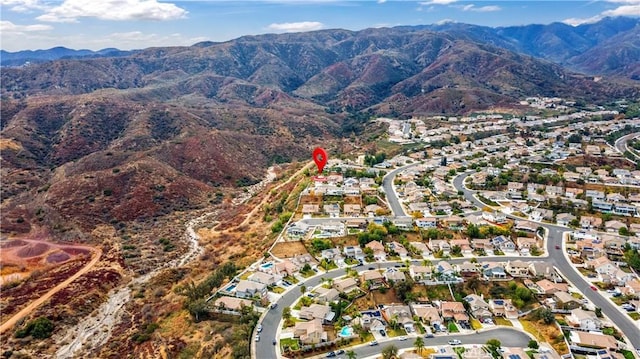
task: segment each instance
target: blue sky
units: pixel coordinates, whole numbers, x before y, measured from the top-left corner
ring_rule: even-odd
[[[372,27],[388,27],[402,25],[430,24],[445,21],[454,21],[495,27],[536,23],[566,22],[573,25],[596,21],[605,16],[640,16],[640,0],[556,1],[488,1],[426,0],[422,1],[396,0],[258,0],[251,1],[197,0],[181,1],[133,0],[0,0],[0,48],[10,51],[64,46],[77,49],[86,48],[95,50],[110,47],[129,49],[159,46],[189,45],[203,40],[223,41],[247,35],[339,28],[357,30]]]

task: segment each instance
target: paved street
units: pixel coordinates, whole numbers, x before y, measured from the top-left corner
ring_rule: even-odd
[[[556,250],[554,246],[562,244],[563,233],[569,228],[543,223],[537,223],[548,230],[547,251],[548,257],[530,257],[534,260],[551,261],[560,272],[597,307],[602,308],[603,313],[618,327],[629,340],[633,348],[640,348],[640,329],[626,314],[619,311],[611,301],[604,297],[598,292],[590,289],[590,285],[573,266],[565,255],[563,250]],[[283,294],[279,300],[277,308],[269,310],[262,320],[263,328],[260,342],[256,343],[256,358],[277,358],[276,348],[273,344],[282,316],[282,309],[293,305],[301,297],[300,287],[295,286]],[[426,346],[446,344],[448,340],[453,338],[460,339],[463,344],[484,344],[488,339],[497,338],[506,346],[519,346],[526,347],[529,338],[526,334],[506,327],[475,334],[452,336],[443,336],[425,340]],[[392,187],[395,175],[406,168],[417,165],[417,163],[393,170],[384,177],[383,184],[389,205],[395,216],[406,216],[401,204]],[[392,342],[399,348],[411,348],[415,339],[410,337],[408,341],[402,341],[390,339],[375,347],[361,346],[354,349],[359,358],[378,354],[383,346]],[[453,183],[455,188],[464,192],[465,198],[481,209],[485,205],[473,196],[474,192],[466,188],[463,183],[465,178],[474,172],[466,172],[454,178]],[[347,269],[341,268],[327,273],[319,274],[307,280],[304,284],[307,288],[312,288],[321,284],[323,278],[334,279],[345,275]],[[357,269],[361,270],[370,267],[385,269],[400,264],[393,262],[367,264]],[[329,219],[304,219],[307,224],[317,225]],[[527,258],[522,256],[512,257],[500,256],[500,261],[521,260]],[[452,264],[464,262],[469,258],[457,258],[448,260]],[[478,257],[478,262],[495,261],[495,257],[486,258]],[[418,265],[421,261],[412,261]],[[340,218],[335,220],[345,220],[345,218]]]
[[[590,289],[590,285],[571,263],[564,254],[564,250],[556,250],[554,245],[562,245],[563,233],[570,230],[568,228],[545,223],[537,223],[548,230],[547,250],[550,255],[545,259],[552,262],[559,272],[589,299],[596,307],[600,307],[602,311],[627,337],[634,348],[640,348],[640,328],[633,322],[629,316],[619,311],[613,302],[604,297],[598,292]],[[480,207],[485,206],[473,196],[474,192],[467,189],[463,184],[464,180],[472,172],[468,172],[457,176],[454,180],[455,189],[464,191],[465,198]],[[512,219],[517,217],[510,216]]]

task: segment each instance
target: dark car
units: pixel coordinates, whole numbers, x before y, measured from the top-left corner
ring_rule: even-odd
[[[386,336],[386,332],[382,329],[380,330],[379,331],[380,335],[384,337]]]
[[[345,352],[345,350],[344,349],[340,349],[335,352],[337,356],[338,355],[346,353]]]
[[[272,343],[274,346],[277,344],[276,340],[273,340]]]
[[[335,357],[337,354],[336,353],[332,351],[332,352],[327,353],[326,357],[328,358],[331,357]]]
[[[561,248],[559,245],[555,245],[555,249],[558,250],[562,249]]]

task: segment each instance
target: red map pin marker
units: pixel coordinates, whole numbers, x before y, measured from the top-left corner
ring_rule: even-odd
[[[322,173],[323,169],[327,162],[328,158],[326,151],[322,148],[318,147],[314,149],[313,154],[313,159],[316,164],[318,168],[318,173]]]

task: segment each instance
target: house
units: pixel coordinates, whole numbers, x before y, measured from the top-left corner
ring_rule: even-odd
[[[413,221],[412,217],[397,217],[392,220],[392,223],[400,230],[412,230],[413,228]]]
[[[213,303],[214,311],[220,312],[222,313],[236,315],[240,315],[243,307],[252,307],[254,303],[250,300],[227,296],[223,296],[216,299]]]
[[[514,228],[519,231],[524,231],[534,233],[537,231],[538,226],[539,225],[534,222],[522,220],[516,220],[515,223]]]
[[[431,255],[431,251],[430,250],[425,243],[421,242],[409,242],[410,246],[413,247],[413,252],[422,257],[425,258]]]
[[[452,248],[456,246],[460,248],[462,256],[463,255],[471,255],[473,250],[468,239],[464,238],[460,239],[454,239],[450,241],[450,244]]]
[[[317,214],[320,212],[319,205],[317,204],[304,204],[302,208],[302,211],[303,215],[308,215]]]
[[[363,272],[360,276],[362,283],[367,283],[369,289],[373,289],[381,287],[385,285],[385,279],[383,275],[379,271],[375,270],[368,270]]]
[[[251,298],[257,296],[263,299],[267,294],[267,285],[262,283],[253,281],[245,280],[240,280],[235,288],[235,295],[240,298]]]
[[[422,282],[431,281],[432,279],[432,267],[428,266],[410,265],[409,269],[409,273],[412,279],[417,282]]]
[[[467,349],[462,353],[462,359],[493,359],[492,355],[486,351],[484,350],[483,346],[475,345]]]
[[[484,298],[475,294],[469,294],[464,299],[469,305],[471,313],[477,320],[483,321],[486,319],[490,319],[493,315],[490,310],[490,305],[484,299]]]
[[[400,259],[406,259],[408,256],[408,252],[406,248],[400,243],[396,241],[392,241],[394,242],[389,243],[389,247],[390,251],[394,252],[402,258]]]
[[[508,261],[504,268],[506,272],[513,277],[529,277],[529,263],[518,260],[513,261]]]
[[[247,278],[249,281],[261,283],[267,285],[267,286],[276,284],[280,278],[276,278],[274,275],[258,271],[253,273]]]
[[[407,281],[404,272],[398,270],[394,268],[389,268],[384,272],[384,276],[387,282],[394,282],[394,283]]]
[[[472,263],[467,261],[458,265],[457,266],[457,271],[464,277],[476,276],[480,274],[481,272],[481,266],[476,263]]]
[[[551,280],[557,280],[558,276],[552,264],[547,262],[535,261],[533,262],[529,262],[529,270],[532,276],[539,278],[545,278]]]
[[[491,240],[489,239],[481,239],[477,238],[471,240],[471,245],[474,250],[485,251],[493,251],[493,247],[491,244]]]
[[[566,188],[565,191],[564,196],[568,198],[574,199],[579,195],[585,192],[583,191],[585,190],[578,188]],[[547,190],[548,192],[548,187]]]
[[[454,321],[458,323],[469,323],[469,317],[466,313],[465,307],[462,302],[450,301],[442,301],[440,304],[441,315],[444,321]]]
[[[323,259],[332,260],[336,262],[343,259],[343,257],[342,253],[339,249],[335,248],[328,248],[330,249],[322,250],[319,256]]]
[[[556,307],[562,309],[569,310],[577,308],[581,306],[581,304],[578,299],[577,299],[567,292],[561,291],[554,293],[553,298],[556,303]]]
[[[376,261],[386,261],[386,254],[384,246],[381,242],[377,241],[371,241],[365,245],[366,248],[370,248],[373,252],[373,255]]]
[[[344,204],[344,208],[343,212],[345,217],[356,217],[360,216],[361,212],[361,208],[360,204]]]
[[[585,346],[591,348],[604,348],[614,350],[618,350],[618,342],[613,336],[594,332],[574,331],[570,331],[570,342],[576,345],[581,346]]]
[[[291,224],[287,229],[287,235],[293,237],[300,237],[306,235],[310,228],[311,227],[302,222],[298,222]]]
[[[605,256],[604,256],[591,260],[590,260],[585,263],[587,268],[595,270],[599,274],[603,274],[610,275],[614,273],[618,270],[617,266]]]
[[[292,262],[291,260],[286,259],[281,262],[276,263],[273,268],[275,268],[275,272],[280,276],[291,276],[298,272],[300,270],[300,266]]]
[[[433,228],[437,228],[437,219],[434,217],[426,217],[424,218],[420,218],[415,220],[416,226],[420,228],[426,229]]]
[[[516,247],[512,240],[502,235],[492,238],[491,243],[497,251],[498,250],[499,250],[506,253],[511,253],[515,251]]]
[[[399,325],[401,325],[406,332],[409,333],[415,332],[413,318],[410,307],[407,305],[389,305],[384,308],[382,312],[383,316],[387,322],[391,322],[395,320]]]
[[[435,353],[433,353],[429,355],[429,359],[459,359],[459,357],[457,353],[453,350],[451,346],[443,346],[437,348]]]
[[[528,237],[517,237],[516,242],[517,247],[518,247],[521,254],[524,255],[528,255],[533,247],[538,247],[538,242],[536,238]]]
[[[454,215],[452,216],[446,217],[441,219],[441,224],[442,222],[443,227],[453,230],[459,230],[463,228],[464,222],[463,218],[459,216]]]
[[[524,184],[520,182],[508,182],[507,187],[508,191],[511,192],[518,192],[523,191],[524,187]]]
[[[622,228],[627,229],[627,225],[622,222],[618,220],[609,220],[611,221],[606,221],[604,226],[606,231],[609,232],[618,233]]]
[[[324,204],[323,207],[323,211],[332,218],[336,218],[339,217],[340,213],[340,206],[336,203],[332,203],[328,204]]]
[[[565,283],[556,283],[551,281],[547,279],[543,279],[535,282],[536,291],[540,294],[550,296],[558,292],[562,291],[567,292],[568,290],[568,285]]]
[[[316,296],[316,300],[321,304],[326,304],[337,301],[339,297],[339,291],[334,288],[330,288],[318,287],[315,291],[317,295]]]
[[[507,219],[505,214],[501,212],[495,211],[483,211],[482,216],[482,218],[488,222],[499,224],[507,223]]]
[[[430,305],[412,303],[410,306],[413,314],[419,317],[421,321],[430,325],[442,325],[442,320],[438,308],[434,307]]]
[[[580,308],[572,309],[570,316],[566,316],[567,322],[574,326],[584,330],[598,330],[602,326],[601,321],[597,317],[595,313],[591,311],[586,311]]]
[[[327,334],[323,328],[321,319],[316,319],[306,322],[296,322],[293,331],[295,337],[299,338],[302,344],[307,345],[311,345],[316,344],[327,341]]]
[[[358,289],[358,285],[355,279],[350,277],[342,279],[336,280],[333,282],[333,286],[338,292],[343,293],[349,293],[354,290]]]
[[[359,245],[355,245],[353,246],[345,246],[343,249],[344,256],[347,258],[352,258],[362,260],[364,260],[365,256],[363,251]]]
[[[489,279],[503,279],[507,278],[507,275],[504,268],[501,264],[497,263],[486,263],[482,265],[483,271],[483,276]]]
[[[596,229],[602,226],[602,218],[589,216],[582,216],[580,219],[580,225],[582,229],[587,229],[589,230]]]
[[[445,261],[439,261],[435,267],[435,272],[438,273],[443,277],[450,277],[454,276],[455,272],[454,268],[452,266],[449,262]]]
[[[442,251],[444,255],[448,255],[451,249],[451,245],[445,240],[430,239],[429,241],[429,245],[431,249],[433,252],[437,252]]]
[[[561,226],[569,226],[569,225],[572,221],[576,219],[576,217],[568,213],[560,213],[556,215],[556,224],[560,225]]]
[[[518,312],[510,299],[491,299],[489,302],[490,309],[494,314],[495,316],[504,317],[508,319],[518,319]]]
[[[304,306],[300,308],[299,315],[300,319],[310,320],[317,319],[321,319],[324,324],[332,322],[335,316],[335,314],[328,305],[316,304],[315,303],[308,306]]]

